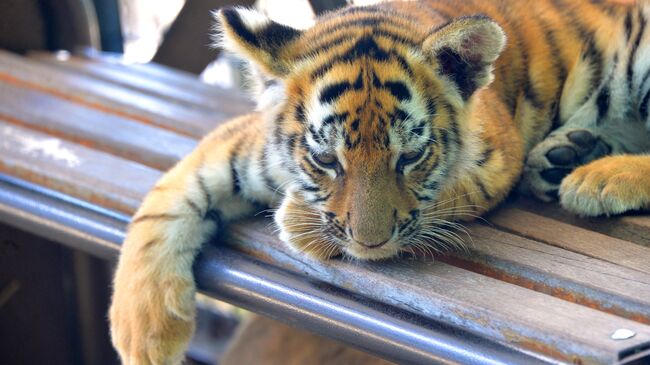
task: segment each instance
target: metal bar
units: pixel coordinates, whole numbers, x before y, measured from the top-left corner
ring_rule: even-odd
[[[195,272],[199,287],[207,294],[295,325],[348,343],[399,363],[426,364],[434,363],[449,364],[511,364],[548,363],[552,362],[442,323],[381,303],[371,301],[319,281],[310,281],[289,272],[258,261],[231,248],[218,248],[208,246],[197,261]],[[0,221],[4,222],[101,257],[116,257],[129,218],[6,175],[0,175]]]
[[[229,248],[207,247],[198,261],[195,272],[200,289],[217,298],[288,323],[355,346],[389,360],[404,364],[543,364],[546,362],[510,348],[447,325],[378,303],[374,303],[341,289],[319,282],[306,280],[302,277],[257,261]]]

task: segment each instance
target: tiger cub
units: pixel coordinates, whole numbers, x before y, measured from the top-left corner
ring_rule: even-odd
[[[312,28],[302,31],[275,22],[253,10],[228,7],[217,12],[221,46],[249,60],[276,82],[268,105],[259,111],[230,121],[207,136],[194,151],[163,176],[146,198],[131,222],[115,276],[113,301],[110,311],[112,340],[125,364],[179,364],[194,328],[194,280],[191,265],[200,248],[223,223],[254,213],[265,205],[279,206],[275,217],[282,240],[297,251],[324,259],[339,255],[368,260],[380,260],[429,245],[448,245],[454,221],[468,220],[498,205],[521,178],[531,191],[545,201],[558,196],[565,208],[584,215],[611,214],[650,206],[650,157],[638,155],[650,147],[648,110],[650,62],[649,4],[619,5],[596,1],[550,0],[437,0],[387,3],[375,6],[346,8],[320,17]]]

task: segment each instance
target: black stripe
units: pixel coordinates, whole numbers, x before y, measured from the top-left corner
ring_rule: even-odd
[[[559,85],[563,84],[567,77],[568,72],[566,65],[562,62],[561,57],[561,52],[555,32],[547,23],[540,18],[540,21],[545,29],[545,34],[546,40],[550,48],[553,55],[552,58],[554,66],[558,71]],[[558,86],[559,91],[560,93],[562,88]]]
[[[216,209],[210,209],[206,214],[204,218],[204,220],[209,220],[214,222],[217,226],[216,232],[215,233],[217,234],[223,230],[223,224],[222,213],[220,210]]]
[[[398,120],[402,122],[404,122],[408,117],[407,113],[403,110],[400,108],[395,108],[394,112],[388,116],[391,120]]]
[[[319,37],[323,35],[332,34],[340,32],[346,32],[348,29],[368,26],[372,27],[372,34],[375,36],[379,36],[390,39],[396,43],[402,44],[413,48],[422,46],[414,39],[405,37],[405,36],[399,33],[395,33],[390,27],[401,30],[404,29],[404,24],[396,22],[389,18],[383,17],[379,18],[373,18],[355,19],[337,24],[333,26],[321,29],[319,33],[314,35],[315,37]],[[311,49],[316,51],[324,49],[319,43],[318,47],[312,47]],[[338,37],[334,39],[342,40],[344,37]],[[333,41],[333,40],[322,45],[324,46]],[[348,35],[355,33],[347,33]],[[356,32],[357,29],[352,29]]]
[[[650,102],[650,90],[648,90],[642,100],[641,105],[639,110],[641,116],[643,120],[646,120],[648,116],[649,112],[650,105],[648,105]]]
[[[235,147],[231,152],[229,161],[231,173],[232,185],[232,194],[234,195],[238,194],[241,190],[241,181],[239,173],[237,166],[237,160],[242,146],[241,142],[241,138],[235,142]]]
[[[596,102],[598,109],[598,114],[599,118],[597,122],[598,124],[604,116],[605,117],[609,109],[610,103],[610,90],[608,85],[605,85],[600,91],[597,97]]]
[[[636,57],[636,53],[640,44],[641,39],[645,30],[646,23],[646,19],[639,12],[640,23],[640,27],[633,46],[631,50],[630,55],[628,58],[628,63],[627,74],[628,84],[631,91],[633,84],[633,70],[634,62]]]
[[[301,122],[301,123],[306,121],[306,117],[304,107],[305,106],[301,103],[299,103],[296,107],[295,111],[294,112],[294,119],[295,117],[296,121]]]
[[[352,88],[352,85],[347,81],[337,83],[333,84],[327,86],[321,91],[319,99],[320,103],[330,103],[334,101],[339,98],[342,94]]]
[[[307,185],[303,183],[301,185],[300,183],[300,188],[305,191],[314,192],[319,192],[320,190],[321,189],[317,186],[313,186]]]
[[[311,45],[311,48],[302,52],[298,60],[305,60],[325,51],[330,51],[335,48],[348,41],[352,41],[357,37],[357,33],[353,32],[345,33],[341,35],[324,42]],[[422,46],[419,43],[386,30],[375,29],[372,36],[385,38],[397,44],[405,45],[411,48],[418,48]],[[401,60],[397,60],[404,66],[409,66],[400,55]],[[412,72],[409,67],[404,67],[410,71],[408,71],[412,76]]]
[[[650,79],[650,67],[646,72],[642,78],[642,80],[640,84],[640,87],[642,90],[648,80]]]
[[[225,18],[227,23],[237,35],[239,38],[255,47],[264,49],[272,54],[279,49],[281,45],[286,43],[299,36],[301,32],[288,26],[273,22],[260,29],[254,33],[246,26],[240,17],[238,11],[233,8],[225,8],[220,11]]]
[[[594,91],[602,76],[603,68],[603,62],[602,55],[596,45],[593,32],[586,29],[569,5],[568,6],[564,0],[552,0],[559,12],[568,18],[567,25],[573,28],[584,42],[583,59],[589,59],[594,67],[595,80],[592,76],[591,87]],[[593,94],[593,90],[587,97],[588,99]]]
[[[327,172],[322,169],[318,166],[313,163],[310,159],[305,156],[303,158],[303,162],[307,164],[317,175],[316,176],[312,175],[312,171],[303,168],[303,171],[309,175],[312,179],[317,179],[323,176],[327,176]]]
[[[490,159],[494,151],[494,149],[490,146],[487,147],[482,153],[481,158],[475,163],[480,167],[486,164]]]
[[[435,116],[437,110],[435,101],[431,98],[427,98],[426,101],[426,106],[428,115],[431,117]]]
[[[198,215],[201,216],[203,216],[203,212],[202,211],[197,204],[187,197],[185,197],[185,201],[188,206]]]
[[[285,117],[284,113],[280,113],[275,119],[273,125],[274,126],[273,130],[273,139],[274,143],[278,145],[281,144],[282,138],[282,126],[284,123],[284,117]]]
[[[626,42],[630,42],[629,41],[631,37],[632,27],[632,15],[630,11],[627,11],[626,14],[624,23],[625,31]]]
[[[221,14],[226,18],[227,23],[238,36],[239,37],[246,42],[256,47],[260,47],[260,43],[257,37],[245,26],[240,17],[238,11],[233,8],[225,8],[221,10]]]
[[[492,196],[488,191],[486,187],[478,177],[474,179],[475,184],[477,185],[482,195],[482,198],[486,201],[491,201],[493,197]]]
[[[436,167],[438,167],[440,160],[436,154],[430,149],[427,149],[426,155],[424,157],[415,167],[414,170],[423,173],[427,175],[424,179],[425,181],[431,178],[431,174]],[[433,162],[430,163],[428,162],[434,158]]]
[[[428,202],[433,200],[433,198],[429,196],[425,195],[421,195],[421,194],[413,190],[412,191],[416,198],[419,202]]]
[[[385,81],[384,86],[397,100],[401,101],[410,100],[411,94],[407,86],[403,82],[399,81]]]
[[[331,197],[331,193],[329,193],[324,196],[319,196],[316,198],[308,201],[308,202],[313,204],[314,203],[318,203],[326,201]]]
[[[431,192],[434,192],[438,190],[439,188],[439,183],[436,181],[430,181],[426,183],[422,186]]]
[[[273,55],[282,48],[281,46],[289,42],[300,35],[302,33],[295,29],[285,25],[273,22],[256,32],[256,38],[262,43],[263,47]]]
[[[384,62],[388,60],[390,56],[388,52],[378,46],[374,39],[370,36],[365,36],[358,39],[354,45],[342,53],[342,54],[335,57],[312,72],[311,77],[313,79],[319,78],[332,68],[335,65],[341,63],[352,63],[362,57],[367,57],[377,61]]]
[[[346,112],[342,112],[344,113],[333,114],[326,117],[321,121],[322,125],[321,129],[326,126],[335,123],[341,123],[346,121],[350,113]]]
[[[357,131],[359,127],[360,121],[359,117],[358,119],[357,117],[356,120],[355,118],[351,124],[351,128],[353,131]]]
[[[427,125],[427,121],[425,120],[423,120],[415,127],[410,130],[410,132],[420,137],[424,134],[426,125]],[[431,138],[435,140],[435,137],[433,137]]]
[[[362,138],[358,137],[353,140],[350,136],[350,135],[346,133],[344,137],[345,144],[347,149],[350,150],[355,148],[360,144],[361,140],[361,139]]]
[[[298,134],[291,134],[287,136],[286,135],[285,143],[287,147],[290,157],[293,157],[294,152],[295,154],[295,149],[297,145],[298,141]]]

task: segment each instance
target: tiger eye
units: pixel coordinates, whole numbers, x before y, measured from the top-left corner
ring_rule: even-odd
[[[329,153],[325,153],[323,154],[315,154],[314,153],[313,158],[316,163],[322,167],[330,169],[335,168],[338,162],[337,159],[336,155]]]
[[[406,161],[410,161],[414,160],[420,156],[421,155],[421,151],[410,151],[412,152],[404,153],[401,157]]]
[[[412,151],[401,154],[397,162],[396,168],[399,173],[403,172],[405,166],[412,164],[420,160],[424,153],[424,150],[417,151]]]

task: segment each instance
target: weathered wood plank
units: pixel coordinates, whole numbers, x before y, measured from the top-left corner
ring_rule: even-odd
[[[322,280],[372,299],[436,319],[441,319],[466,329],[570,363],[592,364],[614,362],[615,358],[607,358],[606,353],[615,353],[626,346],[646,343],[650,338],[650,326],[592,309],[440,262],[416,260],[399,260],[376,263],[352,262],[341,260],[320,262],[288,250],[273,234],[265,220],[253,219],[233,227],[222,241],[234,243],[239,249],[264,261],[297,272],[310,278]],[[617,328],[628,328],[638,333],[634,343],[617,342],[609,338]]]
[[[175,133],[82,105],[42,92],[15,86],[11,84],[0,82],[0,118],[7,122],[43,132],[53,136],[68,140],[158,169],[165,170],[169,168],[178,160],[189,153],[197,144],[196,140]]]
[[[163,173],[146,166],[56,138],[46,134],[19,127],[0,120],[0,172],[26,180],[64,193],[104,207],[132,215],[146,193]]]
[[[35,60],[47,65],[55,66],[65,72],[79,73],[108,82],[129,88],[135,91],[141,92],[191,108],[197,107],[218,113],[239,114],[252,110],[255,106],[244,94],[236,91],[229,91],[213,86],[207,86],[206,88],[186,87],[187,82],[169,81],[159,77],[152,77],[143,72],[138,72],[132,68],[117,64],[110,66],[100,61],[74,56],[60,58],[52,53],[41,53],[30,54],[29,60]],[[194,79],[192,84],[200,84],[199,79]]]
[[[635,244],[628,241],[608,236],[604,234],[592,231],[520,209],[512,207],[505,207],[489,215],[486,219],[497,227],[513,233],[555,246],[564,248],[570,251],[576,252],[612,263],[650,274],[650,248]],[[650,236],[650,227],[646,235]]]
[[[444,261],[473,271],[573,302],[650,325],[650,272],[645,268],[640,271],[592,257],[521,237],[479,224],[471,225],[472,243],[468,243],[468,252],[440,258]],[[641,258],[650,263],[650,250],[646,250]]]
[[[205,108],[189,107],[163,100],[158,97],[137,92],[122,86],[80,74],[65,72],[35,62],[23,57],[0,51],[0,81],[48,93],[63,98],[109,113],[117,115],[193,137],[199,137],[214,129],[217,125],[235,114],[223,112],[219,113]]]
[[[519,198],[512,206],[537,214],[545,216],[578,227],[597,232],[641,245],[650,247],[650,216],[642,214],[638,215],[628,214],[620,216],[587,218],[579,217],[569,212],[562,209],[556,204],[541,204],[537,201],[529,198]]]

